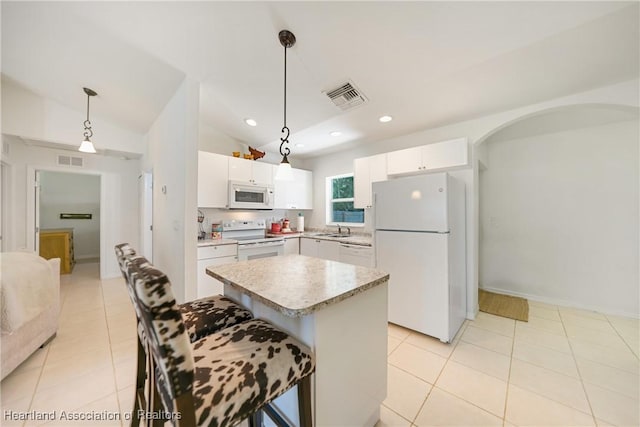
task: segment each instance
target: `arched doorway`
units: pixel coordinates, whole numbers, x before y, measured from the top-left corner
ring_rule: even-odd
[[[560,107],[536,112],[513,120],[495,129],[476,141],[477,165],[477,226],[478,282],[481,288],[561,304],[638,316],[638,108],[624,106],[591,104]]]

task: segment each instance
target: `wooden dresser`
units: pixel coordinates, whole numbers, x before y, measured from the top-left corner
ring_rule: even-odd
[[[39,255],[46,259],[59,258],[61,259],[60,271],[62,275],[71,273],[75,264],[73,237],[73,228],[62,228],[60,229],[44,229],[40,231],[40,244]]]

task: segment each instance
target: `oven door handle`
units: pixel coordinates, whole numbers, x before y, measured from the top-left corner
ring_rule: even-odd
[[[268,242],[258,242],[242,244],[239,244],[239,249],[243,249],[264,248],[278,246],[283,246],[284,244],[284,240],[276,240],[278,241]]]

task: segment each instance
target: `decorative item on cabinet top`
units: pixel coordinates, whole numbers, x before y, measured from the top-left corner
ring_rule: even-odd
[[[253,160],[256,160],[264,157],[265,156],[265,152],[260,151],[249,146],[248,148],[250,153],[251,153]]]

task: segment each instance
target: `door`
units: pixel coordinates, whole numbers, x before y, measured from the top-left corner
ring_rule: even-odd
[[[448,286],[448,234],[402,232],[396,231],[376,231],[376,252],[377,268],[390,274],[389,288],[389,321],[416,331],[438,338],[442,341],[449,342],[448,329],[449,295]]]
[[[9,229],[8,224],[10,223],[9,196],[9,170],[10,166],[0,161],[0,251],[5,252],[9,250]]]
[[[35,208],[34,217],[34,243],[35,253],[39,255],[40,237],[40,180],[40,171],[36,169],[35,174],[34,199],[34,210]]]
[[[447,209],[447,175],[443,173],[408,177],[374,183],[373,188],[375,208],[375,229],[390,230],[448,232]]]
[[[148,261],[153,262],[153,245],[153,187],[153,176],[152,172],[144,172],[139,178],[140,215],[140,230],[141,234],[140,239],[140,254],[144,256]]]

